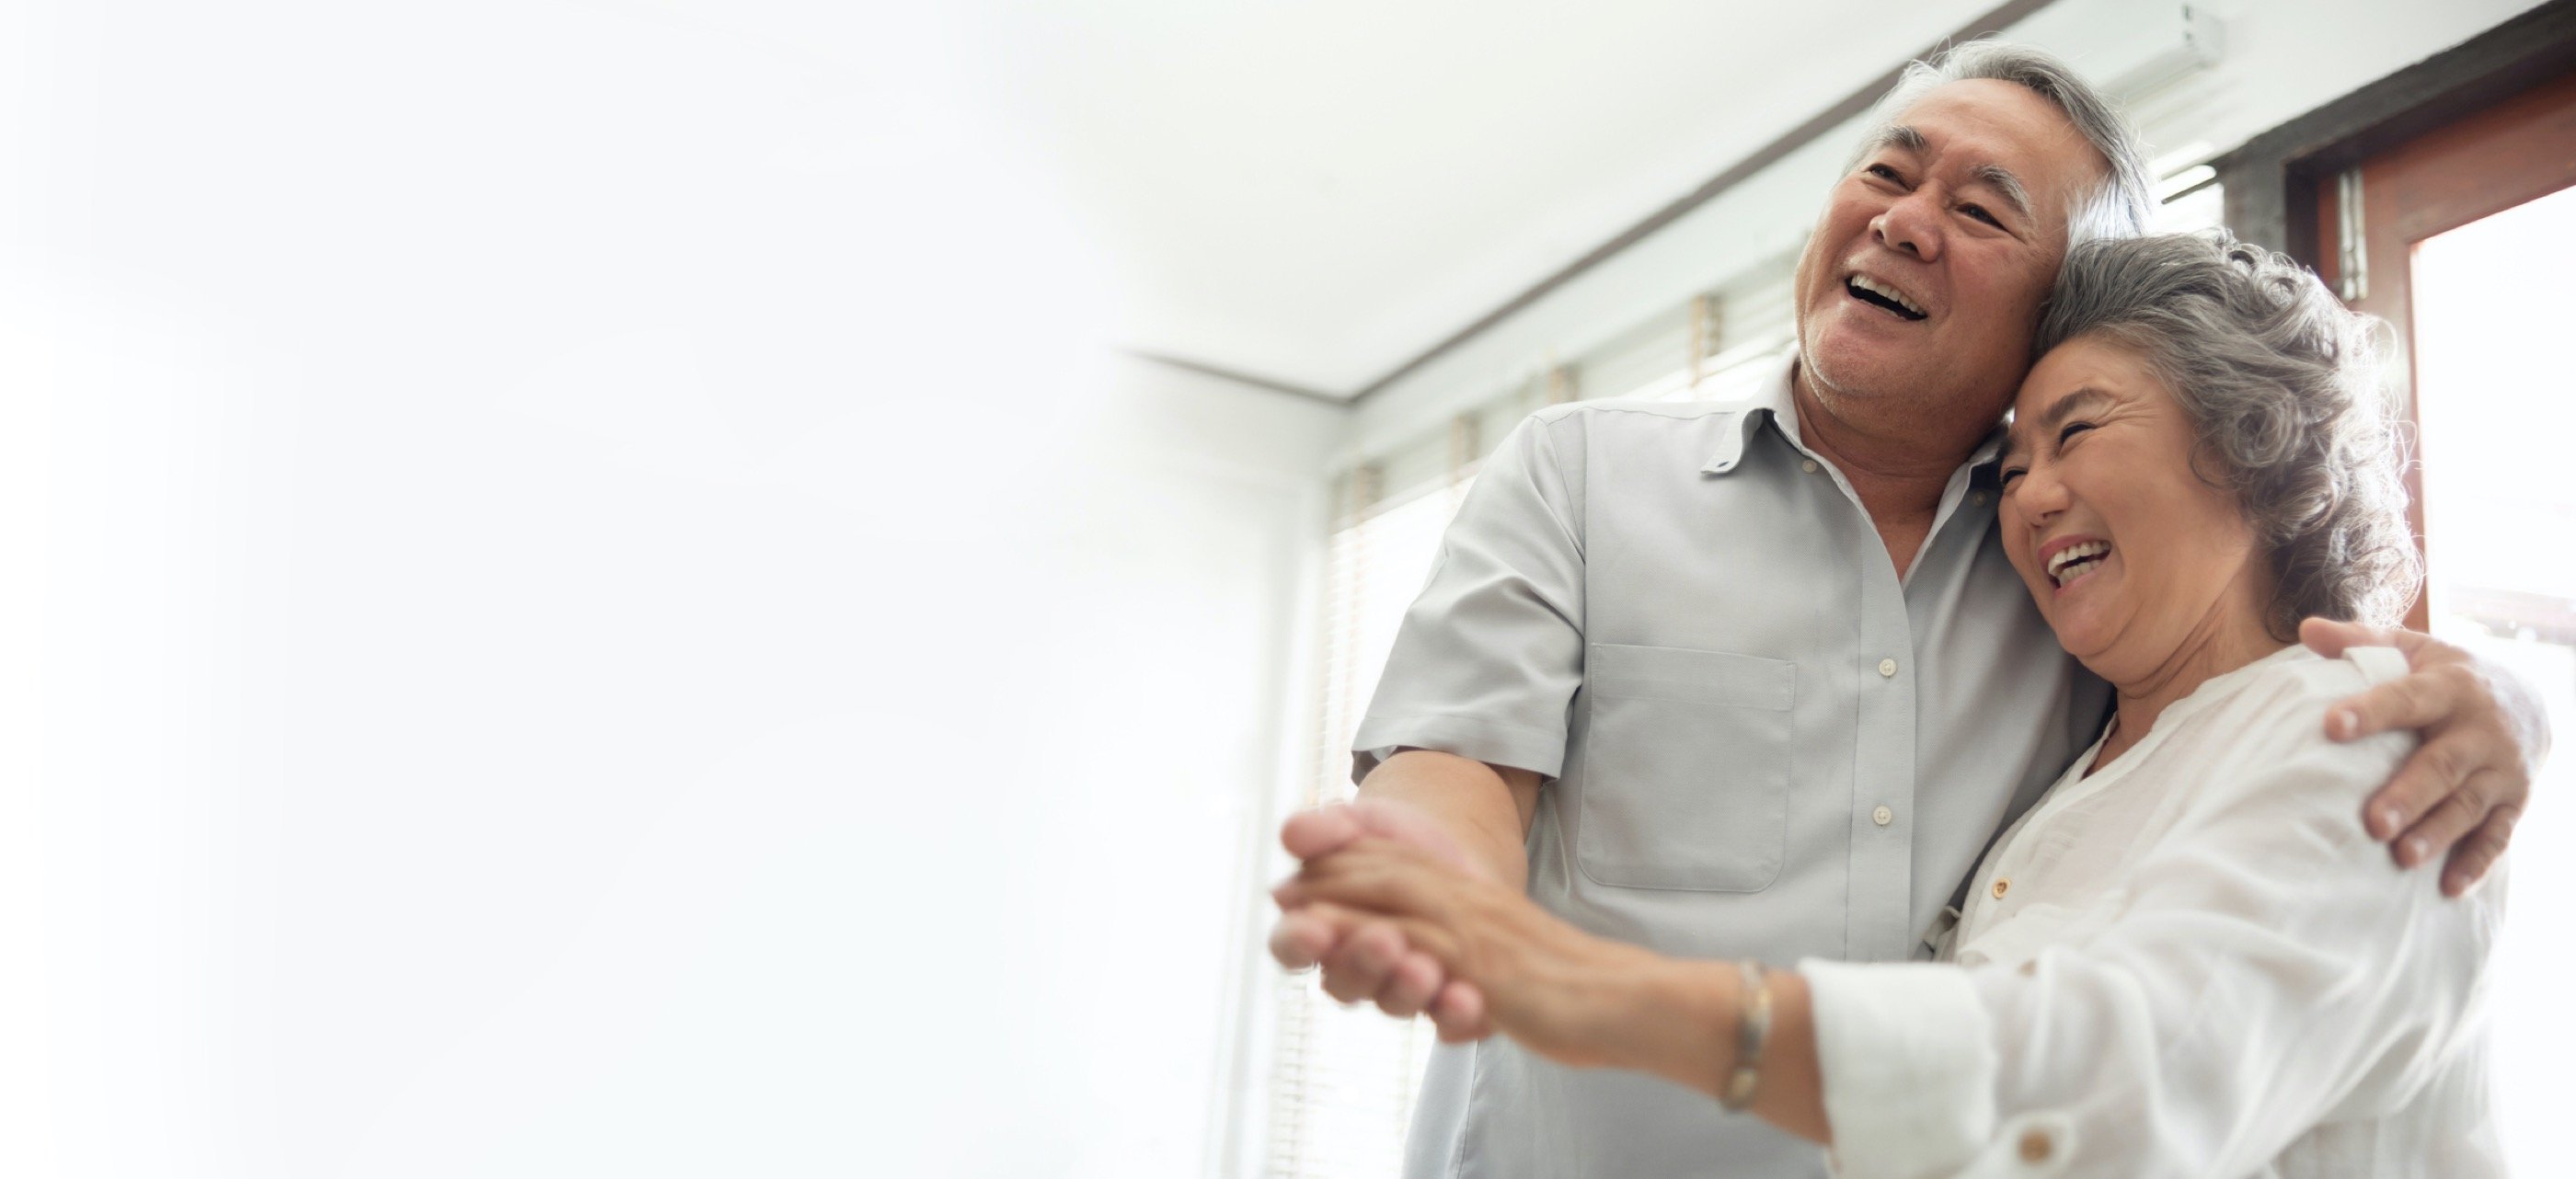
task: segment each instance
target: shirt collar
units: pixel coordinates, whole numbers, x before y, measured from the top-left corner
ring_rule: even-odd
[[[1703,474],[1722,474],[1733,470],[1742,458],[1749,440],[1766,420],[1777,420],[1792,444],[1804,449],[1798,440],[1791,380],[1798,354],[1794,346],[1767,360],[1748,365],[1743,387],[1727,390],[1740,404],[1722,430],[1719,448],[1702,470]]]
[[[1785,438],[1802,453],[1812,456],[1799,436],[1792,381],[1798,356],[1793,346],[1773,358],[1750,365],[1742,387],[1729,391],[1741,404],[1723,430],[1719,448],[1702,470],[1703,474],[1724,474],[1734,469],[1741,460],[1750,439],[1766,421],[1776,422]],[[1971,469],[1990,468],[1999,457],[2006,440],[2006,430],[2000,422],[1969,456],[1964,466]],[[1992,470],[1978,471],[1977,479],[1991,482]]]

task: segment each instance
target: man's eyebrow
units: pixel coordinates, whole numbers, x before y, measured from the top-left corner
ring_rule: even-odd
[[[1908,125],[1890,124],[1873,135],[1864,153],[1887,147],[1893,147],[1912,152],[1920,153],[1927,149],[1928,141],[1920,131]]]
[[[1989,163],[1977,166],[1971,174],[1977,180],[1996,190],[2001,200],[2023,220],[2034,220],[2033,208],[2026,185],[2014,173],[2000,165]],[[1865,147],[1863,155],[1891,147],[1919,154],[1928,150],[1929,144],[1925,135],[1910,125],[1890,124],[1876,132]]]
[[[2026,188],[2016,175],[1999,165],[1989,163],[1977,166],[1972,173],[1974,178],[1995,189],[2003,201],[2010,206],[2019,218],[2026,221],[2033,220],[2033,210]]]

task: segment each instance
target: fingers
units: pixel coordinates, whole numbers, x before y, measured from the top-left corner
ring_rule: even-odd
[[[2442,879],[2442,892],[2451,897],[2462,896],[2476,886],[2503,855],[2520,814],[2520,806],[2504,805],[2494,809],[2476,830],[2453,846]]]
[[[1348,1004],[1371,1000],[1387,988],[1391,972],[1408,951],[1401,933],[1389,923],[1368,921],[1349,933],[1323,959],[1322,985],[1326,993],[1339,1002]]]
[[[2312,617],[2302,620],[2299,631],[2301,643],[2324,658],[2340,658],[2346,649],[2353,646],[2394,645],[2393,632],[2353,622]]]
[[[1326,968],[1320,981],[1326,993],[1340,1002],[1354,1003],[1373,998],[1387,1015],[1408,1018],[1426,1011],[1449,983],[1437,958],[1407,947],[1401,931],[1388,924],[1366,922],[1358,914],[1320,903],[1284,915],[1271,936],[1272,953],[1287,969],[1298,970],[1321,963]]]
[[[1271,954],[1285,967],[1294,971],[1321,964],[1320,986],[1328,996],[1345,1005],[1374,1000],[1381,1010],[1394,1017],[1430,1016],[1442,1041],[1460,1044],[1494,1035],[1482,993],[1471,983],[1449,978],[1439,956],[1413,946],[1402,927],[1323,900],[1296,894],[1293,880],[1279,889],[1282,903],[1291,906],[1275,926],[1270,939]]]
[[[1338,850],[1363,834],[1363,825],[1350,806],[1337,804],[1306,810],[1291,816],[1282,826],[1281,841],[1288,852],[1301,860],[1309,860]]]
[[[2336,703],[2326,713],[2326,734],[2334,740],[2347,741],[2390,730],[2416,730],[2457,717],[2463,700],[2458,668],[2445,666],[2415,672]]]
[[[1410,1018],[1425,1011],[1441,990],[1446,978],[1437,960],[1417,951],[1405,954],[1390,972],[1386,985],[1376,996],[1377,1007],[1387,1015],[1402,1018]]]
[[[1450,840],[1434,819],[1411,807],[1379,799],[1360,799],[1349,802],[1320,806],[1293,814],[1282,826],[1281,841],[1286,850],[1301,860],[1313,859],[1339,851],[1365,836],[1443,851]]]
[[[1445,1041],[1461,1042],[1493,1035],[1479,990],[1449,977],[1442,961],[1457,951],[1455,940],[1436,925],[1401,915],[1431,908],[1441,879],[1454,877],[1462,887],[1477,887],[1418,847],[1372,834],[1352,835],[1340,849],[1308,860],[1298,873],[1272,890],[1274,899],[1286,910],[1270,938],[1273,956],[1291,970],[1320,964],[1322,990],[1344,1005],[1372,1001],[1393,1017],[1430,1014]],[[1282,834],[1293,848],[1311,837],[1316,845],[1338,835],[1327,812],[1316,811],[1314,820]]]
[[[1438,961],[1427,954],[1405,949],[1399,932],[1386,925],[1367,925],[1354,932],[1341,947],[1331,951],[1320,980],[1323,991],[1340,1003],[1353,1004],[1372,998],[1385,1014],[1403,1019],[1430,1013],[1444,1038],[1456,1042],[1490,1036],[1481,995],[1471,984],[1447,979]],[[1371,995],[1368,990],[1373,976],[1385,979]]]
[[[1346,1005],[1373,1000],[1387,1015],[1408,1018],[1428,1012],[1445,995],[1453,1006],[1461,1001],[1452,994],[1461,984],[1449,980],[1439,958],[1411,946],[1400,926],[1317,900],[1284,914],[1270,936],[1271,954],[1285,967],[1294,971],[1321,964],[1320,985],[1327,995]],[[1471,1017],[1481,1021],[1481,998],[1468,989]],[[1458,1026],[1472,1030],[1473,1021]]]
[[[1348,811],[1359,833],[1412,848],[1438,862],[1486,879],[1491,877],[1490,869],[1479,863],[1441,822],[1419,808],[1395,800],[1379,798],[1362,798],[1349,804]]]
[[[1312,908],[1292,911],[1282,915],[1271,933],[1269,947],[1274,959],[1290,971],[1306,970],[1317,965],[1338,939],[1338,932],[1329,914]]]
[[[2393,840],[2419,823],[2470,779],[2475,760],[2466,755],[2459,740],[2436,740],[2420,746],[2366,805],[2365,826],[2375,839]]]
[[[1341,851],[1306,862],[1299,872],[1272,889],[1273,900],[1286,909],[1325,901],[1386,914],[1421,916],[1433,913],[1452,882],[1466,882],[1463,874],[1438,866],[1417,849],[1373,837],[1362,837]]]
[[[1462,981],[1453,981],[1443,986],[1428,1009],[1441,1042],[1462,1043],[1486,1038],[1493,1033],[1482,992],[1472,984]]]
[[[2394,853],[2399,864],[2409,868],[2420,866],[2445,853],[2463,837],[2480,826],[2497,804],[2502,787],[2501,776],[2491,771],[2483,771],[2470,776],[2416,820],[2395,843]]]

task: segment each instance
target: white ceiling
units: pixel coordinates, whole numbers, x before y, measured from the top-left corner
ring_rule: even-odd
[[[1127,347],[1340,395],[1355,392],[1994,5],[1995,0],[1805,0],[1793,4],[1628,0],[1576,5],[1515,0],[999,0],[975,7],[967,31],[993,106],[1055,174],[1080,224],[1120,274],[1126,303],[1113,317]]]

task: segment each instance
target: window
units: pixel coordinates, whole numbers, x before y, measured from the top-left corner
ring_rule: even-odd
[[[2563,747],[2576,717],[2576,558],[2562,541],[2576,531],[2576,494],[2562,472],[2563,442],[2576,427],[2576,405],[2536,375],[2554,372],[2549,343],[2558,327],[2547,300],[2530,298],[2530,275],[2562,273],[2576,258],[2576,189],[2568,189],[2425,240],[2414,251],[2414,322],[2422,429],[2431,629],[2513,670],[2543,694]],[[2511,1170],[2525,1174],[2564,1174],[2576,1167],[2576,1146],[2557,1119],[2554,1096],[2576,1028],[2559,991],[2570,959],[2553,926],[2576,900],[2576,832],[2561,821],[2522,824],[2510,860],[2511,905],[2490,976],[2489,1020],[2501,1130]],[[2561,755],[2533,786],[2537,805],[2553,809],[2576,788],[2576,767]]]
[[[1276,1028],[1270,1093],[1268,1145],[1263,1173],[1276,1179],[1320,1179],[1397,1174],[1417,1086],[1436,1038],[1428,1020],[1395,1021],[1366,1006],[1345,1010],[1323,993],[1317,974],[1276,975]],[[1447,484],[1392,505],[1368,508],[1375,471],[1365,468],[1345,479],[1344,501],[1357,506],[1330,537],[1326,577],[1322,699],[1311,774],[1287,811],[1352,798],[1350,741],[1385,662],[1403,614],[1429,575],[1438,542],[1464,495],[1470,477],[1462,468]]]
[[[2576,497],[2560,465],[2576,414],[2559,381],[2554,301],[2533,295],[2576,257],[2576,79],[2561,79],[2480,106],[2440,127],[2360,159],[2319,192],[2319,260],[2350,302],[2390,321],[2396,351],[2389,380],[2402,391],[2418,432],[2413,487],[2416,523],[2425,547],[2428,584],[2411,622],[2514,671],[2542,694],[2562,746],[2576,718],[2576,558],[2562,541],[2576,530]],[[2500,1133],[2510,1170],[2527,1174],[2565,1173],[2576,1164],[2576,1148],[2550,1101],[2576,1029],[2558,994],[2568,959],[2551,925],[2576,898],[2576,830],[2547,821],[2520,825],[2509,862],[2511,904],[2488,978],[2486,1004]],[[2532,787],[2536,805],[2549,809],[2576,788],[2576,765],[2561,755]]]

